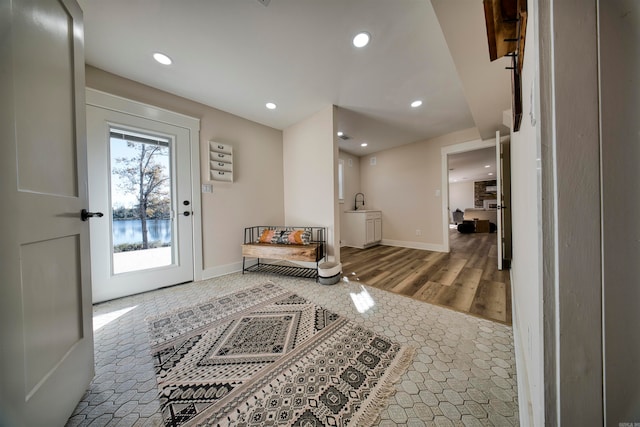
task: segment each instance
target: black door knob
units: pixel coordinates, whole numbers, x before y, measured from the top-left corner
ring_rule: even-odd
[[[191,203],[187,200],[185,200],[184,202],[183,200],[183,205],[187,206]]]
[[[186,211],[182,214],[185,216],[190,216],[191,214],[191,212],[187,211]]]
[[[86,221],[90,218],[95,217],[102,217],[104,216],[103,213],[99,212],[90,212],[85,209],[82,209],[81,212],[81,219],[82,221]]]

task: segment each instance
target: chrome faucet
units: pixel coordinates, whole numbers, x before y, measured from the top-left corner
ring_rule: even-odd
[[[364,207],[365,203],[364,194],[362,193],[356,193],[354,200],[354,210],[357,210],[358,208],[357,204],[358,202],[358,196],[361,195],[362,197],[362,207]]]

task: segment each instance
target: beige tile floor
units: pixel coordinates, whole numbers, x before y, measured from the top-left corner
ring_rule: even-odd
[[[518,426],[518,411],[513,340],[511,327],[456,312],[362,285],[358,282],[344,282],[331,286],[320,285],[310,280],[258,274],[237,274],[173,287],[104,303],[94,306],[96,376],[66,426],[161,426],[156,382],[149,347],[144,318],[270,281],[291,290],[312,301],[351,319],[398,342],[418,348],[413,363],[397,385],[397,391],[380,415],[379,426]],[[363,311],[362,302],[372,300],[374,305],[361,314],[356,307]]]

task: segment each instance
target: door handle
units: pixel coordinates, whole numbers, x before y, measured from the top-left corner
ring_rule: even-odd
[[[189,211],[186,211],[182,213],[184,214],[182,215],[187,216],[189,216],[193,213]]]
[[[86,221],[91,218],[94,217],[102,217],[104,216],[102,212],[90,212],[85,209],[82,209],[81,212],[81,219],[82,221]]]

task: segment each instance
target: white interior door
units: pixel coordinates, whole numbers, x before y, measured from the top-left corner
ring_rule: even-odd
[[[496,131],[496,183],[497,193],[496,191],[497,199],[497,253],[497,266],[498,270],[503,270],[503,232],[502,209],[503,202],[502,179],[502,155],[501,157],[502,150],[500,138],[500,131]]]
[[[193,215],[191,175],[191,153],[189,129],[88,104],[87,111],[90,203],[91,209],[105,214],[91,222],[92,275],[94,302],[102,301],[151,290],[170,285],[192,281],[194,277],[193,236]]]
[[[93,346],[88,223],[81,221],[80,212],[87,207],[83,36],[82,11],[74,0],[21,0],[0,4],[0,185],[2,197],[2,219],[0,227],[0,284],[0,426],[57,426],[64,425],[84,393],[93,375]]]

